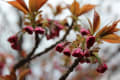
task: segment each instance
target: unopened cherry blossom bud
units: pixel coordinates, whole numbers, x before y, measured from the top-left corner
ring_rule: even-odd
[[[38,34],[44,34],[45,30],[41,27],[36,27],[35,29],[35,33]]]
[[[74,50],[72,54],[72,56],[77,57],[83,57],[84,55],[84,54],[80,48],[78,48]]]
[[[14,50],[19,50],[19,45],[15,43],[12,43],[11,46]]]
[[[32,34],[33,32],[33,28],[30,26],[28,26],[24,28],[24,32],[25,30],[28,34]]]
[[[15,35],[14,35],[10,37],[9,36],[8,41],[11,43],[17,43],[18,37]]]
[[[93,45],[95,42],[95,37],[93,36],[88,36],[86,42],[87,42],[87,46],[88,50],[92,45],[93,47]]]
[[[69,48],[65,48],[63,52],[65,54],[63,55],[70,56],[71,54],[71,52]]]
[[[97,66],[99,67],[95,70],[100,73],[104,73],[108,68],[106,64],[103,64],[99,66]]]
[[[54,23],[57,27],[58,30],[61,30],[65,27],[58,22],[59,21],[54,21]]]
[[[56,47],[56,51],[61,52],[63,51],[64,47],[65,46],[61,43],[59,43]]]
[[[87,29],[81,28],[80,32],[84,37],[84,35],[88,35],[90,33]]]

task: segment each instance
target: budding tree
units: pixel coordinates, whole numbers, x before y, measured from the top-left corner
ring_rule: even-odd
[[[104,27],[100,28],[101,27],[100,23],[101,23],[100,15],[99,14],[95,9],[98,5],[88,4],[86,4],[82,6],[75,0],[69,5],[65,5],[64,7],[60,4],[54,8],[51,4],[49,4],[48,5],[47,0],[29,0],[28,3],[28,7],[26,4],[23,0],[17,0],[13,1],[8,1],[7,3],[11,5],[15,8],[16,8],[23,13],[21,23],[22,26],[20,30],[15,34],[14,34],[8,38],[9,45],[7,46],[11,46],[12,49],[18,52],[19,52],[19,56],[20,58],[10,69],[10,74],[5,76],[0,76],[0,80],[25,80],[27,75],[32,75],[31,63],[33,59],[40,58],[45,54],[49,54],[50,59],[57,55],[62,55],[62,56],[59,60],[64,62],[64,68],[59,65],[57,61],[54,63],[53,68],[59,69],[60,70],[62,74],[59,80],[66,80],[69,75],[75,70],[82,70],[80,64],[86,63],[91,65],[94,64],[94,68],[92,69],[91,70],[90,66],[85,69],[87,70],[75,75],[80,79],[91,80],[95,80],[96,77],[98,77],[99,73],[103,73],[109,68],[106,63],[108,61],[102,60],[104,59],[99,56],[99,52],[101,49],[99,45],[103,44],[104,46],[104,42],[112,43],[116,43],[119,44],[120,42],[120,36],[115,33],[119,31],[120,31],[120,29],[116,27],[118,26],[117,25],[120,21],[120,20],[116,20],[111,24],[105,25]],[[47,14],[43,14],[43,11],[39,9],[46,4],[48,8],[50,8],[55,18],[57,16],[63,13],[61,12],[66,9],[71,13],[71,15],[62,20],[52,18],[44,17]],[[27,54],[27,51],[24,50],[22,44],[23,46],[23,37],[26,34],[33,37],[35,41],[34,44],[30,43],[28,43],[34,46],[31,51]],[[88,21],[84,23],[89,23],[89,24],[86,29],[86,27],[80,24],[82,20],[80,17],[81,16],[88,13],[88,12],[93,11],[93,19],[86,18],[87,20]],[[43,46],[39,45],[43,42],[44,38],[46,39],[45,41],[53,40],[55,42],[46,48],[42,51],[41,52],[35,53],[37,49],[39,49]],[[68,39],[67,38],[71,31],[74,31],[76,37],[73,41]],[[86,76],[86,74],[91,74],[95,76],[91,79],[89,79],[91,78]],[[1,70],[6,62],[1,62],[0,65]],[[40,76],[40,80],[52,80],[50,79],[46,79]],[[59,37],[61,32],[64,33],[61,38]],[[46,62],[41,62],[45,68],[44,64],[45,66]],[[70,80],[77,80],[77,78],[73,78]],[[5,59],[8,57],[2,57],[1,58]],[[70,22],[68,19],[69,17],[71,20]],[[60,39],[58,40],[54,40],[57,39],[58,38]],[[2,74],[2,69],[0,73]]]

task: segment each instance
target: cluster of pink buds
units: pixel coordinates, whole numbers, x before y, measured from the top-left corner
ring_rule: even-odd
[[[86,43],[88,45],[86,45],[88,49],[93,46],[93,45],[95,42],[95,37],[94,36],[90,36],[90,31],[84,28],[82,28],[81,27],[80,32],[82,36],[86,36],[87,34]]]
[[[80,49],[82,48],[78,48],[74,50],[72,54],[72,56],[76,57],[80,57],[80,58],[84,56],[84,54],[82,50]]]
[[[87,57],[91,56],[90,55],[90,52],[88,50],[82,51],[82,49],[81,48],[77,48],[72,51],[68,48],[66,47],[67,48],[63,48],[66,46],[62,43],[59,43],[56,47],[56,51],[60,52],[61,53],[62,53],[67,56],[71,56],[71,55],[78,58],[81,58],[80,63],[85,63],[83,62],[90,63],[90,61]]]
[[[96,38],[90,34],[89,30],[82,28],[81,27],[80,33],[83,38],[81,39],[79,37],[76,41],[76,42],[71,43],[73,44],[69,44],[73,47],[71,47],[72,49],[69,48],[69,45],[68,45],[66,49],[66,45],[62,43],[59,43],[56,47],[56,51],[60,52],[61,53],[62,53],[67,56],[71,56],[72,55],[74,57],[80,58],[80,63],[94,63],[98,62],[98,58],[91,59],[94,57],[92,56],[96,57],[93,53],[92,49],[91,51],[92,48],[91,48],[94,44],[96,42]],[[100,73],[104,73],[107,69],[107,65],[105,64],[103,64],[99,66],[97,66],[99,67],[95,70]],[[79,43],[79,41],[78,43],[79,39],[82,41]],[[84,42],[82,42],[83,39]],[[82,45],[84,46],[79,46]],[[101,64],[100,62],[99,64]]]
[[[90,34],[89,30],[85,29],[86,28],[81,28],[80,31],[81,35],[84,36],[88,35],[86,39],[86,44],[88,45],[86,45],[89,50],[90,46],[91,48],[95,42],[95,37],[94,36],[90,36]]]
[[[37,34],[44,34],[45,30],[41,27],[36,27],[34,30],[33,27],[29,26],[28,26],[23,29],[23,30],[27,32],[28,34],[32,34],[34,32]]]
[[[14,35],[8,38],[8,42],[12,43],[11,44],[11,47],[16,50],[19,50],[18,38],[17,35]]]
[[[63,53],[64,55],[66,55],[66,56],[71,56],[72,55],[74,57],[80,58],[80,63],[91,63],[91,59],[90,58],[91,56],[94,56],[90,50],[87,48],[85,50],[83,50],[81,48],[78,47],[78,48],[76,48],[73,51],[70,50],[71,49],[65,46],[65,44],[64,43],[60,43],[56,46],[56,51],[60,52],[60,53]],[[102,65],[98,66],[98,68],[96,69],[97,72],[99,72],[99,73],[104,73],[107,70],[107,65],[106,64],[102,64]],[[91,38],[94,38],[92,36],[90,36],[88,38],[90,38],[90,39],[88,39],[88,42],[89,40],[94,40],[94,42],[96,41],[94,39],[91,39]],[[90,48],[93,45],[93,42],[89,43]],[[95,64],[97,62],[97,59],[95,59]],[[92,63],[94,63],[94,61],[92,61]],[[66,47],[66,48],[65,48]]]
[[[61,53],[62,51],[64,55],[69,56],[71,55],[71,52],[69,48],[65,48],[64,50],[65,45],[63,43],[59,43],[56,47],[56,51],[60,52]]]
[[[50,30],[50,34],[45,35],[47,36],[47,40],[54,39],[52,38],[59,37],[60,30],[61,31],[64,27],[64,26],[60,24],[56,21],[54,21],[54,23],[55,27]]]

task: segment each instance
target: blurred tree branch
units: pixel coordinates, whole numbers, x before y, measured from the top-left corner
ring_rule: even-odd
[[[66,79],[69,75],[79,63],[80,62],[80,58],[76,58],[78,59],[75,59],[74,63],[70,66],[66,73],[61,76],[59,80],[66,80]]]
[[[18,69],[19,68],[32,60],[45,54],[52,49],[59,43],[65,40],[67,36],[70,32],[72,28],[73,24],[73,21],[70,27],[69,25],[69,27],[67,31],[61,39],[49,47],[47,48],[43,51],[39,53],[38,53],[32,57],[30,57],[33,53],[34,55],[34,52],[38,45],[34,47],[33,51],[30,53],[29,57],[26,58],[21,60],[14,66],[14,70]],[[38,43],[38,42],[37,41],[37,43]]]

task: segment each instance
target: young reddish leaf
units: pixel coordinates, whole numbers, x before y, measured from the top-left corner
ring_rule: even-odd
[[[96,37],[98,38],[99,36],[99,38],[103,36],[101,35],[105,35],[103,34],[107,31],[108,27],[106,26],[104,27],[98,32],[97,31]]]
[[[119,28],[115,28],[111,31],[114,32],[120,31],[120,29]]]
[[[19,2],[27,11],[28,9],[24,1],[25,0],[17,0],[15,1]]]
[[[22,71],[19,76],[19,80],[24,80],[25,76],[29,74],[30,73],[31,73],[30,69],[26,69]]]
[[[93,33],[94,33],[99,29],[100,25],[100,18],[99,14],[95,11],[94,10],[94,14],[93,27]]]
[[[114,22],[113,23],[110,27],[109,31],[112,33],[112,32],[116,32],[118,30],[119,32],[119,29],[115,27],[117,26],[117,25],[120,21],[120,20],[118,20]]]
[[[27,14],[29,12],[26,10],[27,9],[23,7],[19,2],[15,1],[8,1],[9,5],[10,4],[16,8],[22,11],[23,12],[25,13],[23,14]]]
[[[114,33],[115,32],[120,31],[120,29],[115,27],[117,26],[117,25],[119,21],[120,20],[113,22],[114,23],[110,26],[106,26],[101,29],[96,35],[96,37],[102,38],[103,37]]]
[[[29,8],[31,12],[32,12],[36,11],[47,2],[47,0],[29,0]]]
[[[73,15],[78,16],[79,14],[80,7],[78,2],[75,0],[74,1],[70,7],[70,11],[71,11]]]
[[[91,34],[93,31],[93,26],[91,21],[89,20],[91,19],[87,19],[90,26],[89,30]]]
[[[101,38],[103,40],[110,43],[120,43],[120,36],[119,36],[115,34],[110,34],[108,35],[107,35]]]
[[[89,20],[91,19],[87,19],[91,29],[93,26],[91,21]]]
[[[88,12],[96,7],[96,5],[87,4],[85,5],[84,6],[80,8],[79,12],[79,16],[83,14]]]

